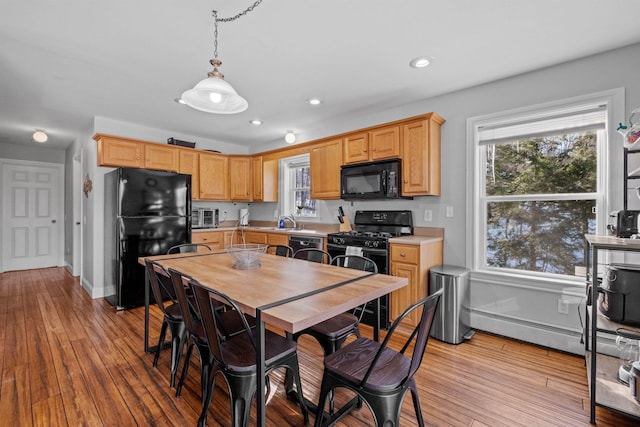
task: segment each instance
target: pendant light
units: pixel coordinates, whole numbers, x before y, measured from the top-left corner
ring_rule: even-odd
[[[235,20],[251,11],[263,1],[258,0],[250,7],[231,18],[218,18],[216,10],[213,10],[214,24],[214,58],[209,61],[214,69],[208,73],[208,77],[202,80],[192,89],[186,91],[182,94],[181,98],[184,103],[192,108],[209,113],[220,114],[235,114],[244,111],[248,108],[248,104],[246,100],[237,93],[229,83],[224,80],[224,76],[218,69],[222,63],[218,58],[218,22],[230,22]]]

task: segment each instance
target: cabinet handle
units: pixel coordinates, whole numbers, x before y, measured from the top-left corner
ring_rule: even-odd
[[[404,253],[400,253],[401,258],[402,257],[405,257],[407,255]]]
[[[403,183],[407,184],[408,182],[408,180],[403,180]]]
[[[363,149],[363,152],[367,152],[367,149]]]

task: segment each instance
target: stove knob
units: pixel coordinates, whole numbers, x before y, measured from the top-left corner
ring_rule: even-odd
[[[379,241],[374,241],[373,243],[373,247],[376,248],[379,246]]]

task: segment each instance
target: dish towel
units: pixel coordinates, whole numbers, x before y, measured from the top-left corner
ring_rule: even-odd
[[[363,248],[359,247],[351,246],[347,246],[345,251],[345,255],[349,256],[350,255],[363,256]],[[347,267],[348,267],[348,259],[345,259],[344,265],[342,266]]]

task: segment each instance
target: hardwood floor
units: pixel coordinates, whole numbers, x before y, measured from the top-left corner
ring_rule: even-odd
[[[181,398],[175,398],[175,390],[169,388],[169,351],[162,351],[157,369],[152,367],[153,355],[143,353],[143,308],[117,312],[103,299],[91,300],[73,277],[62,268],[1,273],[0,278],[0,374],[0,426],[195,426],[200,409],[200,391],[197,355],[191,369]],[[431,340],[417,380],[425,422],[429,425],[471,426],[475,427],[528,425],[547,426],[589,426],[588,397],[584,359],[488,334],[478,333],[471,341],[455,346]],[[313,401],[317,400],[322,368],[321,349],[311,338],[301,337],[299,350],[304,394]],[[269,426],[302,425],[302,417],[297,406],[284,397],[281,370],[272,374],[272,381],[279,385],[267,409]],[[223,380],[218,382],[208,417],[208,426],[230,426],[228,398]],[[636,426],[638,422],[599,408],[597,412],[599,426]],[[355,426],[371,426],[373,420],[366,407],[346,417],[342,425]],[[416,422],[410,398],[406,398],[402,410],[402,426],[413,426]],[[157,339],[161,320],[158,310],[152,310],[152,343]],[[337,404],[350,397],[346,392],[337,392]],[[251,422],[256,423],[254,405]]]

